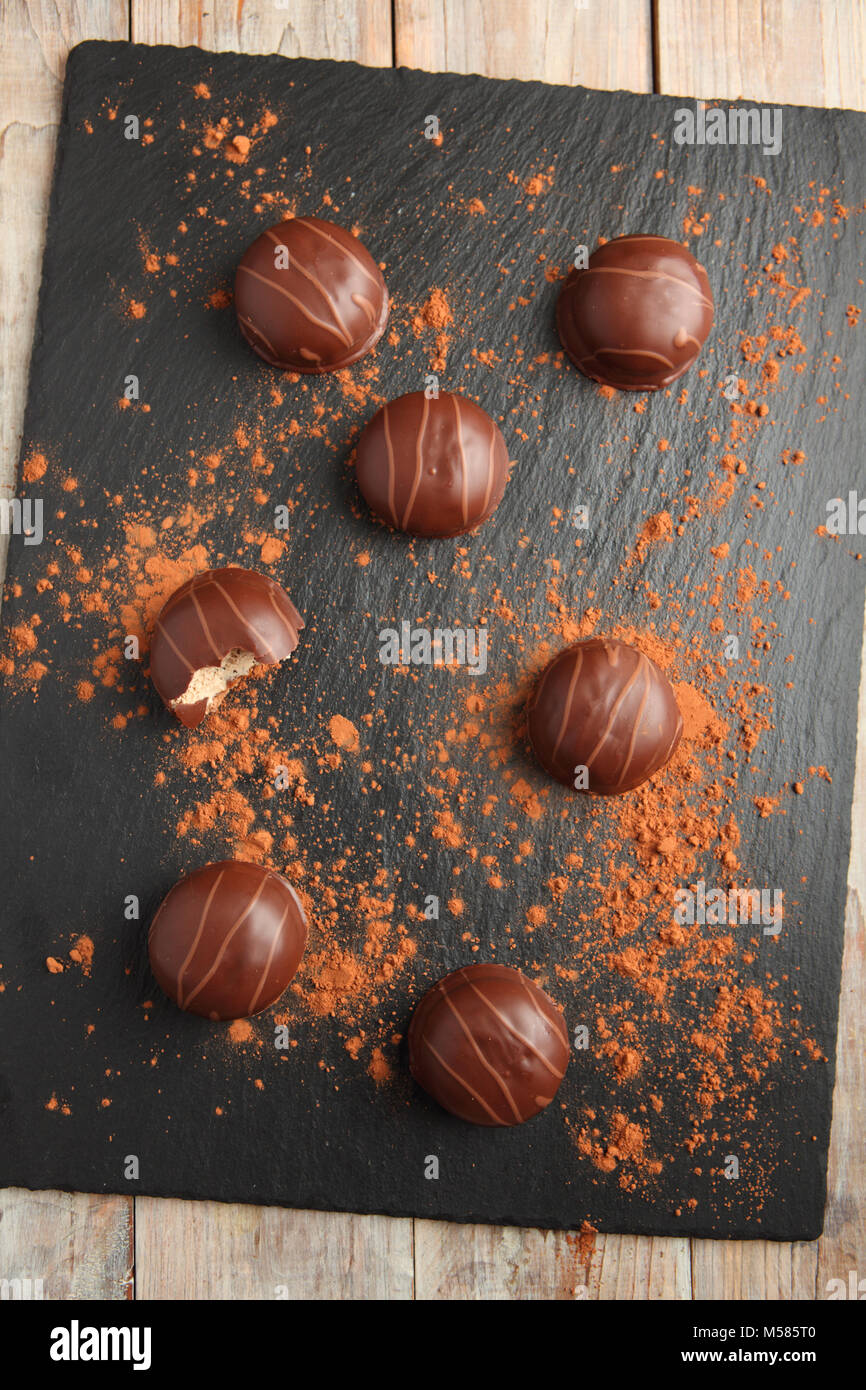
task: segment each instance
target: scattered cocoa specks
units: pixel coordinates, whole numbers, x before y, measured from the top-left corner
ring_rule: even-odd
[[[483,545],[455,545],[453,566],[508,660],[483,683],[438,688],[417,718],[414,747],[383,752],[375,739],[381,697],[371,689],[367,711],[353,723],[317,710],[314,738],[306,744],[270,711],[275,671],[263,668],[234,688],[198,731],[166,731],[153,775],[182,843],[192,856],[219,851],[273,865],[293,882],[311,918],[310,945],[298,975],[271,1020],[241,1022],[224,1033],[238,1058],[256,1049],[273,1021],[345,1027],[345,1054],[377,1087],[394,1083],[394,996],[417,971],[418,939],[435,928],[470,954],[506,956],[518,940],[538,944],[536,973],[544,968],[546,933],[555,932],[569,944],[553,975],[591,1019],[590,1046],[610,1096],[598,1113],[565,1114],[576,1157],[591,1175],[652,1199],[660,1167],[678,1156],[713,1152],[714,1125],[752,1122],[778,1057],[794,1047],[809,1066],[823,1061],[800,1010],[781,1005],[770,967],[760,984],[746,983],[757,946],[748,929],[682,925],[672,915],[673,894],[703,876],[747,884],[752,870],[742,848],[744,823],[780,809],[779,792],[761,780],[761,748],[774,729],[775,692],[769,671],[783,596],[776,558],[759,553],[734,567],[729,544],[703,544],[705,523],[724,512],[733,531],[811,464],[795,435],[779,434],[778,479],[752,477],[752,442],[773,423],[786,389],[812,366],[800,331],[812,297],[799,254],[797,229],[830,229],[841,213],[817,190],[795,210],[784,240],[769,237],[759,266],[743,270],[744,293],[761,306],[762,331],[737,339],[736,391],[702,419],[680,385],[674,397],[695,449],[649,434],[646,453],[665,482],[662,508],[645,517],[624,551],[622,589],[598,597],[587,586],[577,547],[571,576],[537,536],[519,536],[516,546],[538,548],[538,585],[532,594],[491,568]],[[261,508],[283,501],[295,522],[307,517],[303,483],[283,498],[284,472],[300,442],[314,438],[340,464],[349,441],[388,392],[375,354],[329,382],[271,381],[227,436],[189,449],[183,490],[155,493],[155,474],[132,478],[113,497],[120,545],[63,526],[25,619],[16,623],[2,669],[12,688],[33,696],[32,683],[68,680],[78,719],[100,719],[118,740],[141,713],[123,642],[135,636],[145,665],[152,622],[174,587],[213,562],[280,566],[291,559],[281,536],[251,523],[231,557],[215,556],[207,539],[210,520],[254,494]],[[615,806],[569,798],[545,782],[526,759],[520,714],[536,674],[559,647],[594,632],[616,635],[646,651],[671,677],[684,718],[684,737],[670,768]],[[315,152],[289,169],[265,138],[278,116],[267,111],[246,124],[201,105],[195,130],[184,131],[192,181],[222,178],[265,225],[304,210],[315,179]],[[384,781],[414,777],[411,805],[401,808],[398,844],[451,857],[441,921],[423,919],[424,889],[337,828],[312,830],[312,818],[331,794],[328,777],[351,754],[365,814]],[[528,359],[517,342],[507,363],[480,340],[465,362],[467,389],[506,372],[513,401],[508,442],[544,439],[543,392],[566,368],[553,350]],[[454,365],[455,314],[472,315],[458,287],[444,283],[417,305],[394,303],[387,341],[435,370]],[[211,283],[195,250],[195,228],[210,215],[202,192],[167,245],[146,247],[133,299],[119,291],[123,311],[144,319],[150,297]],[[89,622],[96,636],[78,670],[61,672],[40,648],[40,609],[74,628]],[[687,534],[700,560],[685,588],[643,583],[640,566]],[[41,441],[21,462],[24,481],[61,480],[73,465]],[[524,866],[555,833],[562,853],[514,911]],[[515,201],[543,199],[553,185],[553,166],[509,175]],[[652,408],[602,387],[605,411],[644,432]],[[536,271],[513,289],[515,313],[566,271],[539,258]],[[479,881],[508,928],[495,937],[467,911]],[[346,560],[349,578],[366,587],[381,556],[371,545]],[[735,618],[746,635],[742,664],[723,660],[719,635]],[[708,239],[713,223],[690,188],[685,234]],[[681,1096],[683,1120],[676,1131],[660,1127],[662,1087]],[[480,195],[461,205],[492,236],[503,230]],[[334,220],[350,221],[349,188],[321,198]],[[796,767],[788,773],[796,797],[829,771]],[[204,300],[209,310],[229,310],[230,289],[215,285]],[[69,958],[85,972],[92,961],[78,939]],[[686,635],[695,609],[707,616],[696,637]],[[193,89],[203,104],[213,99],[207,83]],[[754,197],[773,198],[765,181],[756,181]],[[861,310],[851,304],[846,327],[856,328]],[[125,401],[122,409],[144,413],[148,403]],[[538,593],[540,616],[525,622]],[[274,166],[257,178],[258,159]],[[585,1222],[588,1255],[595,1231]],[[576,474],[576,454],[562,468]]]

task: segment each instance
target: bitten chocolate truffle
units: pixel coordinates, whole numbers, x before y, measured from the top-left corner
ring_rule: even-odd
[[[672,687],[658,666],[642,652],[620,640],[592,638],[567,647],[550,663],[540,677],[528,704],[528,734],[534,751],[545,769],[559,781],[574,788],[578,769],[586,769],[587,783],[577,788],[604,795],[628,792],[647,780],[669,760],[681,736],[683,722]]]
[[[237,566],[203,572],[182,585],[167,601],[158,618],[150,641],[150,677],[163,701],[188,728],[198,725],[234,681],[249,673],[255,663],[275,664],[293,654],[304,622],[281,586],[269,577]]]
[[[204,866],[178,882],[166,896],[155,915],[149,933],[148,948],[152,972],[163,991],[179,1008],[216,1021],[249,1017],[268,1009],[282,994],[297,971],[306,944],[307,923],[303,907],[290,883],[275,871],[242,861],[225,861]]]
[[[523,1123],[550,1104],[562,1080],[569,1060],[569,1041],[564,1018],[548,995],[516,969],[497,964],[472,964],[447,975],[424,995],[413,1014],[408,1035],[410,1068],[415,1079],[440,1105],[461,1119],[486,1126],[509,1126]]]
[[[598,248],[589,258],[587,268],[571,270],[557,301],[557,326],[562,345],[574,364],[589,378],[621,390],[655,391],[676,381],[694,362],[712,326],[714,314],[713,296],[706,271],[684,247],[672,240],[655,235],[633,234],[615,239]]]
[[[249,248],[238,265],[234,287],[234,302],[240,329],[250,345],[271,366],[304,373],[322,373],[346,367],[365,355],[381,337],[387,322],[390,301],[382,274],[364,245],[341,226],[313,217],[292,218],[266,230]]]
[[[427,537],[450,537],[472,530],[493,513],[504,495],[510,463],[505,443],[497,426],[482,408],[459,394],[444,392],[429,400],[422,390],[404,395],[384,405],[366,426],[357,444],[355,461],[358,485],[371,511],[396,530]]]

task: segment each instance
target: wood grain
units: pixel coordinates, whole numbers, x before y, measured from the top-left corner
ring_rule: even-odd
[[[31,1296],[47,1299],[123,1300],[131,1297],[133,1260],[133,1215],[131,1199],[47,1191],[34,1193],[21,1189],[4,1189],[0,1195],[0,1278],[31,1280]],[[33,1287],[33,1281],[41,1281],[41,1287]]]
[[[818,1252],[817,1243],[727,1242],[704,1240],[692,1242],[692,1296],[696,1299],[786,1300],[814,1300]]]
[[[663,93],[732,99],[740,95],[763,101],[866,109],[866,4],[861,0],[840,4],[795,0],[656,0],[657,81]],[[845,947],[825,1235],[815,1246],[699,1241],[692,1242],[692,1282],[695,1298],[810,1299],[826,1297],[828,1281],[866,1268],[866,1234],[863,1217],[866,1171],[863,1143],[864,1066],[861,1021],[866,1011],[866,958],[863,937],[866,896],[866,694],[861,671],[858,743]],[[861,462],[852,460],[852,485]]]
[[[389,0],[214,0],[130,0],[54,0],[8,0],[0,9],[0,213],[5,238],[0,273],[0,379],[5,407],[0,425],[0,490],[14,483],[65,55],[82,38],[117,38],[388,64],[395,61],[411,66],[645,91],[652,89],[654,40],[657,90],[685,95],[866,108],[866,0],[656,0],[654,29],[650,0],[613,0],[602,9],[594,0],[394,0],[394,36]],[[688,1298],[808,1299],[826,1296],[828,1282],[866,1268],[862,1214],[866,1177],[863,1135],[864,1056],[858,1033],[866,1002],[864,911],[866,900],[866,742],[861,738],[858,757],[827,1223],[824,1239],[811,1245],[599,1237],[420,1221],[414,1223],[371,1217],[136,1198],[136,1297],[140,1297],[465,1299]],[[43,1278],[46,1297],[118,1298],[129,1295],[132,1261],[132,1204],[129,1199],[13,1190],[0,1193],[0,1277]],[[866,727],[866,693],[861,682],[860,728]]]
[[[390,66],[392,59],[390,0],[243,0],[239,3],[217,0],[201,3],[194,0],[130,0],[131,36],[134,42],[153,44],[196,45],[216,52],[229,50],[250,53],[279,53],[285,56],[357,61],[372,66]]]
[[[449,1223],[420,1220],[415,1221],[416,1298],[427,1300],[576,1300],[590,1297],[589,1253],[583,1254],[584,1241],[569,1233],[476,1225],[457,1226]]]
[[[622,1236],[607,1236],[603,1241],[596,1296],[604,1300],[681,1300],[690,1298],[690,1255],[689,1240],[680,1238],[657,1238]]]
[[[128,35],[125,0],[96,0],[87,6],[64,0],[51,4],[27,4],[22,0],[9,0],[0,7],[0,225],[3,229],[3,255],[0,264],[0,387],[4,404],[0,424],[0,493],[8,497],[14,486],[27,380],[27,371],[35,319],[51,172],[53,163],[67,49],[85,37],[124,38]],[[5,569],[6,536],[1,539],[0,569]]]
[[[492,77],[530,79],[607,89],[652,91],[651,0],[607,0],[601,20],[597,0],[539,0],[531,5],[524,0],[486,0],[468,5],[464,0],[394,0],[396,64],[433,71],[475,72]]]
[[[515,0],[489,0],[467,7],[455,0],[395,0],[395,53],[397,63],[432,70],[454,70],[504,78],[534,79],[612,89],[652,90],[651,6],[639,0],[620,0],[605,7],[605,21],[600,24],[598,5],[582,6],[560,0],[531,5]],[[617,1294],[623,1280],[632,1290],[637,1267],[650,1287],[650,1270],[644,1247],[669,1244],[664,1242],[597,1236],[592,1266],[584,1270],[579,1263],[580,1246],[558,1233],[519,1232],[509,1228],[467,1227],[416,1221],[417,1297],[459,1300],[641,1296]],[[676,1262],[679,1274],[668,1287],[680,1287],[688,1297],[687,1242],[671,1242],[678,1247],[678,1260],[668,1257],[664,1270]]]
[[[364,1216],[140,1197],[136,1199],[136,1299],[167,1298],[245,1300],[405,1300],[413,1298],[412,1221],[373,1216]]]
[[[126,0],[95,0],[86,4],[68,0],[25,4],[23,0],[7,0],[0,8],[0,226],[3,230],[3,253],[0,259],[0,394],[4,403],[0,423],[0,495],[9,496],[14,491],[30,354],[36,311],[49,191],[59,119],[66,53],[83,38],[119,39],[129,36]],[[133,1211],[131,1199],[11,1189],[0,1192],[0,1278],[42,1278],[46,1297],[116,1299],[129,1297]],[[0,554],[0,575],[5,568],[7,537],[3,536]]]
[[[413,1296],[413,1233],[411,1220],[138,1198],[136,1202],[136,1299],[266,1299],[276,1297],[275,1288],[288,1289],[287,1298],[402,1299]],[[131,0],[132,38],[138,42],[200,45],[218,51],[273,52],[313,58],[351,59],[371,65],[391,64],[390,0],[309,0],[280,5],[268,0],[239,4],[195,4],[182,0]]]
[[[712,0],[656,0],[657,89],[663,93],[734,99],[740,96],[769,102],[866,109],[866,2],[860,0]]]

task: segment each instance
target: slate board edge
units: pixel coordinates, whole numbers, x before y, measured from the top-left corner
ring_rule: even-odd
[[[541,1214],[531,1219],[522,1218],[516,1228],[513,1212],[505,1210],[498,1215],[444,1209],[433,1214],[420,1213],[416,1205],[402,1208],[399,1202],[383,1208],[371,1203],[361,1211],[343,1206],[316,1192],[302,1193],[293,1201],[253,1192],[242,1201],[227,1201],[223,1196],[181,1187],[175,1188],[163,1187],[154,1195],[145,1183],[145,1190],[138,1192],[112,1185],[99,1185],[92,1190],[104,1195],[133,1200],[138,1197],[199,1202],[218,1202],[224,1205],[262,1206],[291,1211],[311,1211],[359,1216],[382,1216],[390,1219],[508,1227],[524,1230],[555,1231],[580,1231],[588,1222],[596,1234],[665,1240],[702,1239],[717,1241],[761,1241],[785,1244],[812,1243],[823,1236],[827,1212],[822,1213],[819,1227],[804,1226],[803,1233],[793,1238],[789,1230],[777,1234],[772,1227],[721,1232],[718,1222],[688,1224],[677,1234],[670,1229],[671,1222],[641,1224],[630,1218],[627,1231],[590,1214],[567,1224],[553,1214]],[[59,1182],[53,1188],[33,1187],[23,1178],[8,1179],[7,1185],[33,1192],[49,1190],[78,1193],[81,1189]]]
[[[197,45],[145,44],[124,40],[84,40],[69,51],[67,62],[67,76],[74,58],[84,50],[132,49],[201,55],[205,59],[233,56],[257,67],[264,61],[275,63],[300,64],[311,67],[353,69],[366,73],[393,74],[418,74],[428,77],[446,77],[451,81],[461,81],[546,90],[555,89],[588,95],[602,92],[607,96],[634,96],[662,102],[676,101],[693,104],[700,101],[708,106],[724,104],[731,107],[757,106],[763,109],[795,110],[827,115],[843,113],[863,116],[863,112],[851,107],[818,107],[807,104],[785,103],[751,98],[746,95],[713,97],[637,91],[620,87],[610,89],[586,87],[581,84],[552,83],[536,79],[490,77],[484,74],[455,72],[447,69],[429,69],[403,65],[381,66],[348,60],[308,58],[303,55],[292,57],[277,53],[251,53],[233,49],[215,51],[202,48]]]

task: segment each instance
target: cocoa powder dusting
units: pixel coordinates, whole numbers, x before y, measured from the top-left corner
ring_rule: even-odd
[[[299,1027],[336,1029],[348,1064],[379,1087],[409,1097],[400,1047],[409,983],[422,942],[458,944],[465,959],[522,957],[567,1007],[570,1028],[583,1024],[609,1099],[592,1109],[577,1099],[563,1115],[575,1158],[592,1180],[654,1199],[666,1166],[706,1167],[724,1201],[718,1164],[735,1117],[746,1129],[760,1113],[762,1090],[781,1056],[793,1052],[804,1067],[825,1064],[798,1003],[782,1005],[772,967],[773,941],[749,925],[682,924],[674,918],[675,893],[700,881],[746,890],[756,869],[742,853],[751,821],[782,814],[791,798],[818,795],[829,771],[792,764],[784,787],[767,785],[760,763],[779,695],[768,674],[788,593],[777,557],[761,550],[753,523],[776,499],[785,471],[815,466],[781,430],[776,477],[753,477],[750,445],[773,421],[786,384],[810,368],[798,327],[809,303],[797,235],[837,215],[825,194],[810,193],[794,210],[787,238],[768,245],[760,267],[743,270],[745,295],[761,304],[764,328],[739,340],[737,391],[700,419],[684,385],[673,396],[701,458],[701,474],[667,436],[655,438],[647,401],[600,391],[612,428],[649,437],[642,464],[664,479],[664,507],[648,513],[623,546],[618,579],[609,593],[594,593],[577,529],[569,568],[547,549],[544,529],[557,536],[570,523],[558,507],[535,534],[515,533],[513,547],[534,554],[531,582],[496,567],[481,538],[444,545],[435,565],[471,593],[471,619],[507,657],[482,679],[455,668],[439,681],[409,669],[393,672],[394,699],[410,680],[416,700],[412,746],[395,746],[383,735],[388,713],[369,653],[348,676],[361,694],[362,715],[351,721],[339,711],[340,689],[323,687],[310,709],[292,709],[290,669],[258,667],[192,732],[166,721],[151,742],[154,784],[167,810],[166,851],[177,836],[189,866],[225,855],[271,866],[290,878],[310,918],[310,939],[300,970],[274,1012],[232,1024],[212,1046],[254,1055],[283,1026],[295,1049]],[[342,499],[312,520],[296,455],[299,440],[316,440],[332,459],[335,479],[361,426],[387,398],[381,350],[329,381],[270,372],[233,430],[200,446],[164,439],[152,420],[154,448],[184,453],[185,487],[173,494],[144,454],[123,490],[107,499],[111,524],[85,539],[69,520],[85,482],[63,489],[64,463],[43,443],[22,462],[24,481],[56,484],[43,572],[2,657],[2,675],[21,699],[36,699],[47,678],[64,687],[76,718],[98,720],[106,740],[123,739],[132,721],[154,721],[155,704],[145,679],[149,635],[163,602],[182,582],[209,566],[238,562],[274,574],[292,592],[292,530],[327,525],[337,526]],[[561,646],[594,633],[639,646],[669,675],[684,719],[684,735],[669,767],[623,798],[567,797],[527,757],[522,709],[536,676]],[[225,177],[263,226],[310,209],[315,151],[301,170],[284,168],[269,134],[283,118],[267,110],[243,125],[202,82],[195,87],[197,128],[187,131],[190,181],[201,188],[201,218],[207,220],[207,179]],[[487,373],[505,374],[511,393],[505,435],[531,447],[543,434],[544,384],[568,369],[560,352],[528,357],[515,332],[512,359],[505,363],[480,340],[460,365],[456,388],[483,399]],[[418,344],[419,366],[440,373],[450,366],[460,288],[422,287],[416,304],[393,302],[388,351]],[[183,219],[169,246],[141,246],[141,283],[116,289],[116,311],[142,321],[156,295],[188,296],[190,266],[207,262]],[[424,915],[425,885],[408,878],[397,856],[378,853],[378,794],[395,780],[406,788],[396,824],[400,844],[452,866],[438,919]],[[536,277],[504,294],[498,312],[518,314],[566,271],[539,253]],[[647,583],[643,566],[681,543],[697,558],[686,581]],[[507,175],[515,200],[542,205],[557,181],[555,165]],[[85,636],[86,659],[74,664],[40,632],[47,611],[56,622]],[[44,962],[66,987],[65,953],[85,977],[92,969],[94,942],[83,935]],[[746,534],[746,548],[736,565],[727,543],[709,545],[710,524],[722,512]],[[345,557],[341,579],[366,584],[380,560],[372,542]],[[212,522],[235,513],[246,518],[230,555],[214,549]],[[329,189],[317,214],[351,222],[351,178],[343,191]],[[336,777],[351,778],[356,822],[331,816]],[[496,932],[466,911],[469,883],[483,882]],[[211,283],[198,309],[216,315],[232,311],[229,285]],[[694,206],[683,219],[686,238],[708,237],[712,219]],[[721,638],[734,624],[742,635],[741,661],[725,661]],[[294,659],[315,662],[321,654],[313,621]],[[592,1259],[595,1229],[586,1221],[577,1238],[582,1263]],[[555,934],[569,949],[551,970],[546,942]],[[462,206],[468,217],[489,218],[487,203],[475,196]],[[660,1096],[677,1094],[682,1114],[674,1125]],[[273,531],[275,505],[285,506],[289,528]],[[721,370],[704,357],[695,369],[715,381]],[[375,827],[369,842],[353,835],[361,819]],[[149,403],[120,400],[118,409],[146,412]],[[45,1108],[67,1113],[66,1102],[52,1095]],[[357,621],[373,628],[380,616],[364,610]],[[861,310],[851,305],[846,327],[855,330]],[[760,1222],[761,1183],[750,1214]],[[527,899],[525,865],[535,869]]]

